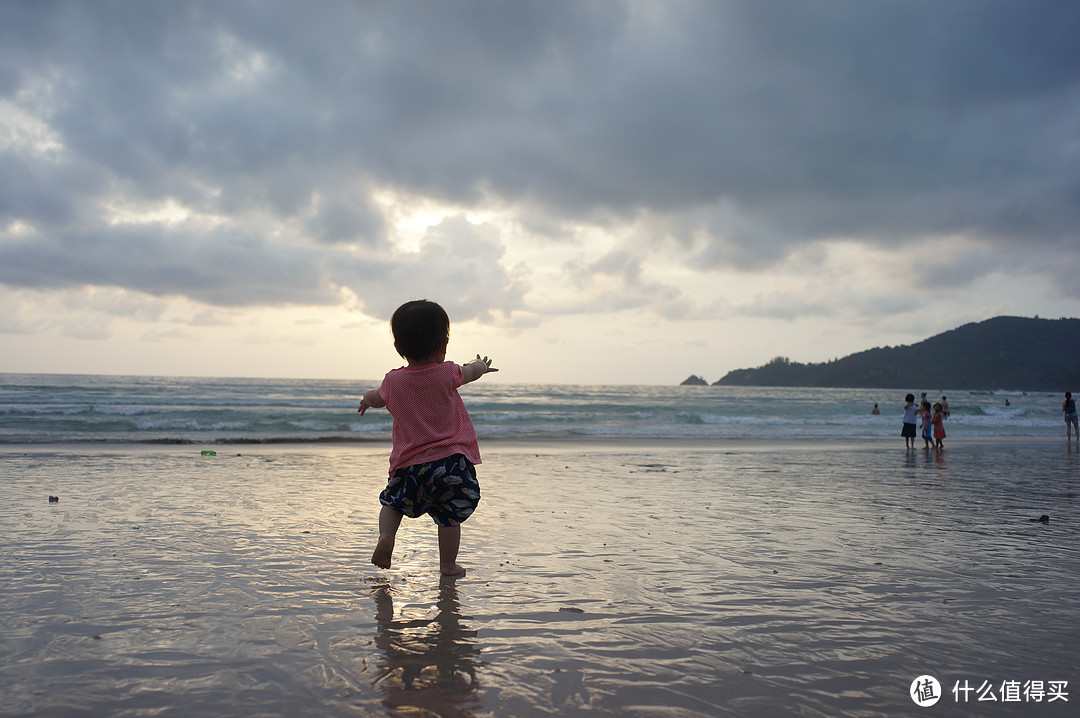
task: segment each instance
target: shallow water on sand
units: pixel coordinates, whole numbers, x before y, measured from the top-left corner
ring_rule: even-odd
[[[481,509],[464,527],[461,562],[470,574],[458,582],[438,580],[434,526],[425,519],[403,523],[392,570],[379,570],[368,564],[385,473],[386,447],[269,447],[204,457],[191,448],[11,449],[0,452],[0,516],[7,537],[0,551],[0,691],[4,715],[478,715],[855,716],[916,714],[907,689],[916,675],[933,674],[946,692],[933,715],[1067,715],[1080,690],[1080,451],[1061,442],[957,445],[942,453],[906,452],[892,444],[713,443],[485,445]],[[1069,703],[956,702],[954,684],[1068,680]]]

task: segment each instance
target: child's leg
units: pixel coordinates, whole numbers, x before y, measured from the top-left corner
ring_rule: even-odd
[[[372,564],[382,568],[390,568],[392,556],[395,543],[395,538],[403,516],[401,512],[383,504],[379,518],[379,538],[371,559]]]
[[[438,535],[440,570],[441,574],[446,577],[460,577],[465,575],[466,570],[456,563],[460,544],[460,525],[438,527]]]

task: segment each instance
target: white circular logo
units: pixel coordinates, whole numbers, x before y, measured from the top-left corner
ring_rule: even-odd
[[[941,699],[941,688],[940,684],[936,678],[930,675],[923,675],[916,678],[911,684],[909,693],[913,701],[920,707],[927,707],[935,705]]]

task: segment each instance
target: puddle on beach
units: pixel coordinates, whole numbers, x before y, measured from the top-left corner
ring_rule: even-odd
[[[485,447],[481,508],[464,527],[461,560],[470,574],[457,582],[437,577],[435,527],[428,519],[404,522],[392,570],[369,565],[386,457],[379,447],[254,447],[207,456],[182,448],[39,449],[0,451],[0,517],[9,535],[0,551],[0,690],[12,715],[571,715],[893,715],[917,711],[907,692],[916,675],[936,674],[946,692],[934,715],[967,715],[973,711],[948,693],[956,682],[1063,681],[1080,690],[1080,500],[1080,454],[1048,444],[957,446],[940,455],[879,444],[866,448],[817,446],[743,450],[737,446]],[[1065,715],[1077,697],[1027,708],[1034,715]],[[1008,715],[1015,704],[977,705],[979,715]]]

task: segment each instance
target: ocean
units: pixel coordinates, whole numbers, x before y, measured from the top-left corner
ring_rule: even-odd
[[[460,390],[481,439],[649,438],[878,438],[899,436],[904,393],[926,391],[931,400],[949,397],[951,416],[946,426],[951,437],[1052,437],[1064,434],[1060,395],[1040,393],[910,389],[871,389],[511,384],[482,380]],[[92,442],[210,444],[389,441],[392,420],[385,411],[375,410],[360,417],[355,410],[364,391],[378,385],[378,381],[23,374],[0,374],[0,443],[17,444]],[[879,404],[880,415],[871,415],[873,404]]]

